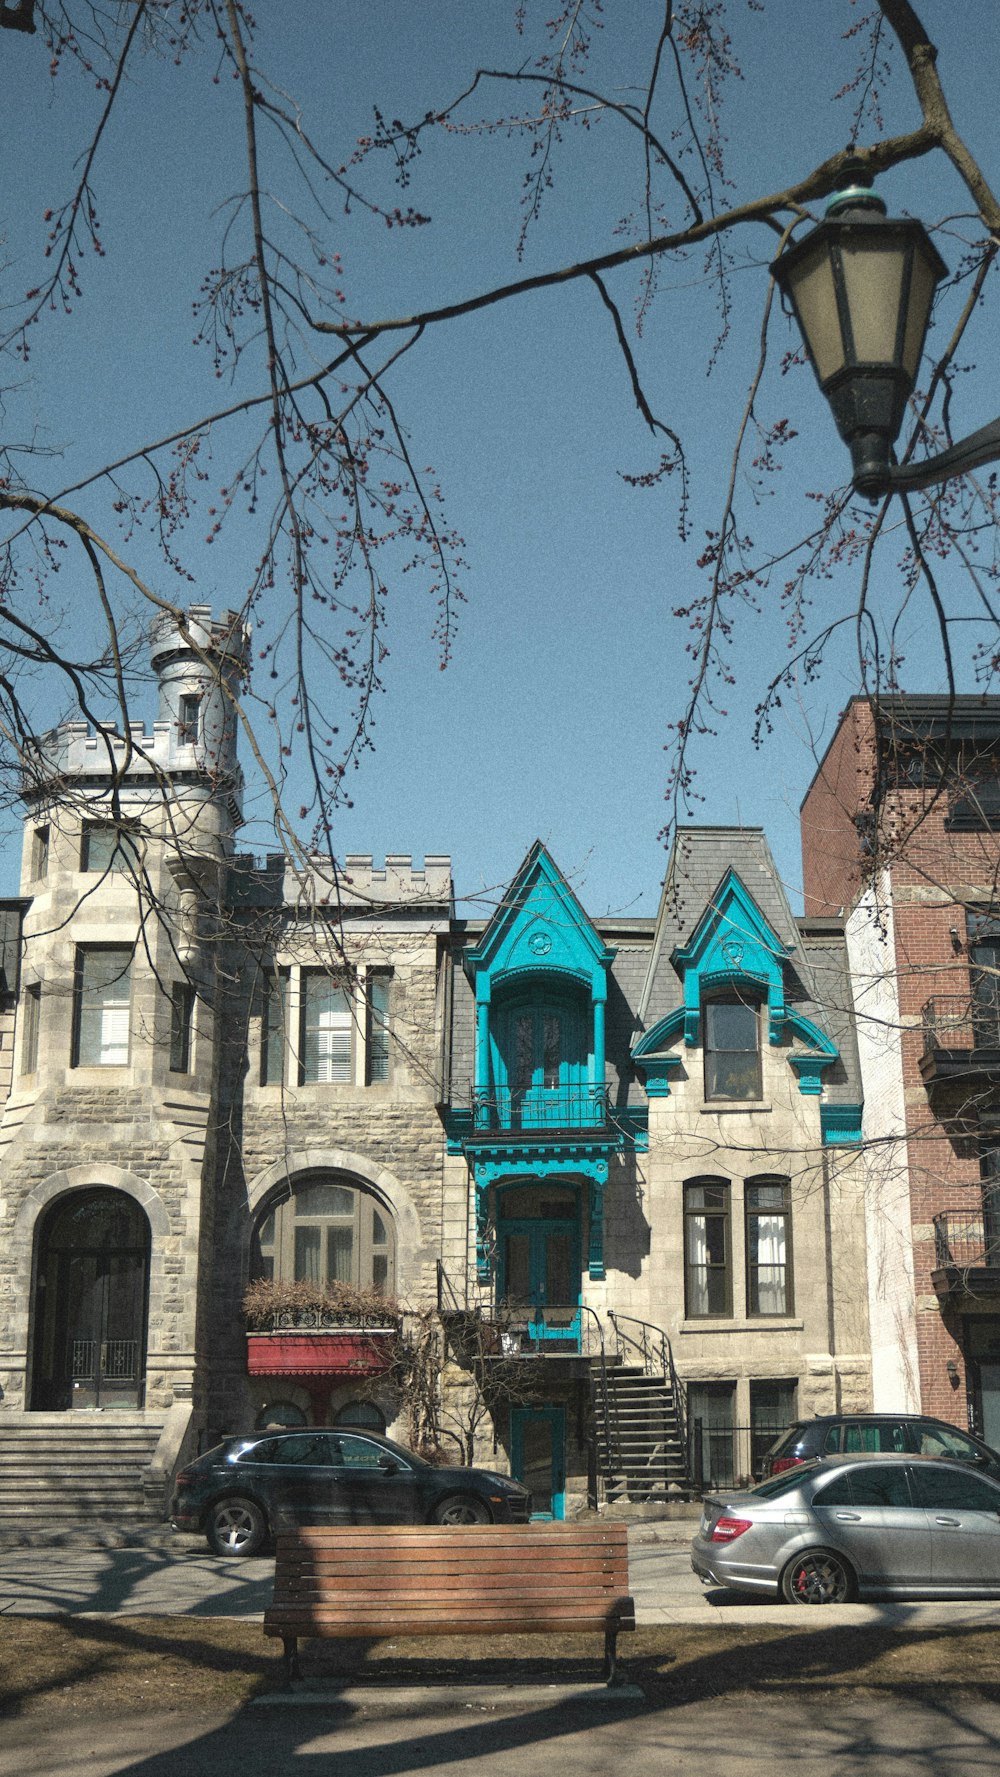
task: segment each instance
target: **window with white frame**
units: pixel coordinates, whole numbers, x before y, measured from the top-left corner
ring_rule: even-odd
[[[82,946],[77,949],[74,982],[74,1020],[72,1066],[122,1066],[128,1064],[130,1014],[132,948],[125,946]]]
[[[394,1229],[387,1210],[372,1194],[354,1185],[347,1177],[329,1173],[300,1180],[288,1196],[265,1213],[256,1230],[253,1270],[257,1276],[304,1282],[323,1287],[339,1283],[358,1288],[371,1287],[383,1294],[391,1294],[394,1287],[395,1255]]]
[[[353,1077],[353,1037],[354,1021],[352,995],[349,985],[324,971],[311,969],[300,972],[300,1052],[299,1083],[349,1083]]]
[[[767,1179],[746,1182],[745,1193],[747,1283],[747,1313],[752,1316],[781,1316],[790,1314],[793,1309],[790,1192],[787,1180]]]

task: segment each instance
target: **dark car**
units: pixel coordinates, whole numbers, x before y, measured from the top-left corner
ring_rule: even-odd
[[[868,1455],[829,1457],[787,1470],[748,1490],[704,1499],[701,1525],[691,1545],[692,1567],[705,1584],[768,1593],[795,1604],[847,1603],[861,1594],[975,1596],[1000,1595],[1000,1485],[962,1463],[909,1455]]]
[[[344,1430],[307,1429],[230,1438],[187,1465],[177,1474],[170,1518],[176,1530],[202,1530],[216,1554],[248,1556],[258,1551],[271,1533],[300,1524],[323,1525],[432,1523],[453,1525],[524,1522],[530,1518],[531,1494],[510,1477],[475,1468],[436,1467],[383,1436]]]
[[[830,1455],[870,1453],[916,1454],[970,1464],[1000,1483],[1000,1454],[967,1432],[934,1417],[900,1414],[858,1414],[822,1416],[793,1423],[772,1445],[763,1459],[761,1474],[764,1479],[805,1462]]]

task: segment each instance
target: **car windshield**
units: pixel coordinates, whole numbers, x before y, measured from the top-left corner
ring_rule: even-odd
[[[778,1475],[764,1480],[748,1491],[755,1497],[767,1499],[777,1497],[800,1486],[804,1478],[814,1472],[820,1466],[815,1462],[798,1464],[793,1468],[783,1471]]]

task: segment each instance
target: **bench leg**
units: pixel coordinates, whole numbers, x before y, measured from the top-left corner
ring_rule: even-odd
[[[613,1685],[616,1681],[616,1674],[617,1628],[607,1628],[605,1634],[605,1651],[603,1675],[608,1685]]]
[[[291,1688],[292,1683],[299,1680],[301,1676],[298,1655],[297,1636],[283,1636],[283,1641],[285,1676],[287,1688]]]

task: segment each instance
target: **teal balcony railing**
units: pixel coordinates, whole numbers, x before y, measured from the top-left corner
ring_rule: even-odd
[[[473,1125],[476,1133],[513,1132],[534,1132],[562,1129],[602,1129],[608,1121],[608,1087],[603,1083],[599,1085],[569,1086],[533,1086],[522,1090],[492,1087],[472,1094]]]

